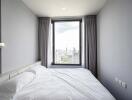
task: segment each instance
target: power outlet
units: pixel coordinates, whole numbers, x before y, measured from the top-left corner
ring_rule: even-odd
[[[120,80],[118,80],[118,83],[121,87],[122,85],[122,81]]]
[[[115,76],[115,81],[117,84],[123,88],[127,88],[127,86],[126,82],[123,81],[116,77]]]
[[[124,82],[122,82],[122,86],[123,88],[127,88],[127,84]]]

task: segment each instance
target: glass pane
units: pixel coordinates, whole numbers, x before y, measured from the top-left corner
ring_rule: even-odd
[[[55,22],[55,63],[58,64],[78,64],[80,63],[79,56],[80,58],[79,43],[79,21],[72,21],[68,22]]]

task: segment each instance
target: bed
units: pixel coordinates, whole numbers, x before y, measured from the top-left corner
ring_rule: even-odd
[[[31,68],[14,78],[1,84],[0,85],[0,100],[115,100],[115,99],[105,87],[91,74],[91,72],[83,68],[56,68],[50,69],[52,68],[47,69],[44,67],[40,65],[39,65]]]

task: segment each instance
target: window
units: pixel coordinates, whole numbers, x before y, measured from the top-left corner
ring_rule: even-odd
[[[81,44],[80,46],[81,42],[81,20],[64,20],[66,21],[62,20],[64,21],[53,21],[53,64],[62,65],[81,65]]]

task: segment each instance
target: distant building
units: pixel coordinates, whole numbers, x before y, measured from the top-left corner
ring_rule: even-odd
[[[71,50],[70,50],[66,48],[65,50],[60,50],[62,49],[54,51],[56,52],[55,55],[56,53],[55,57],[55,61],[56,59],[55,63],[62,64],[78,64],[79,62],[79,50],[77,50],[74,48]]]

